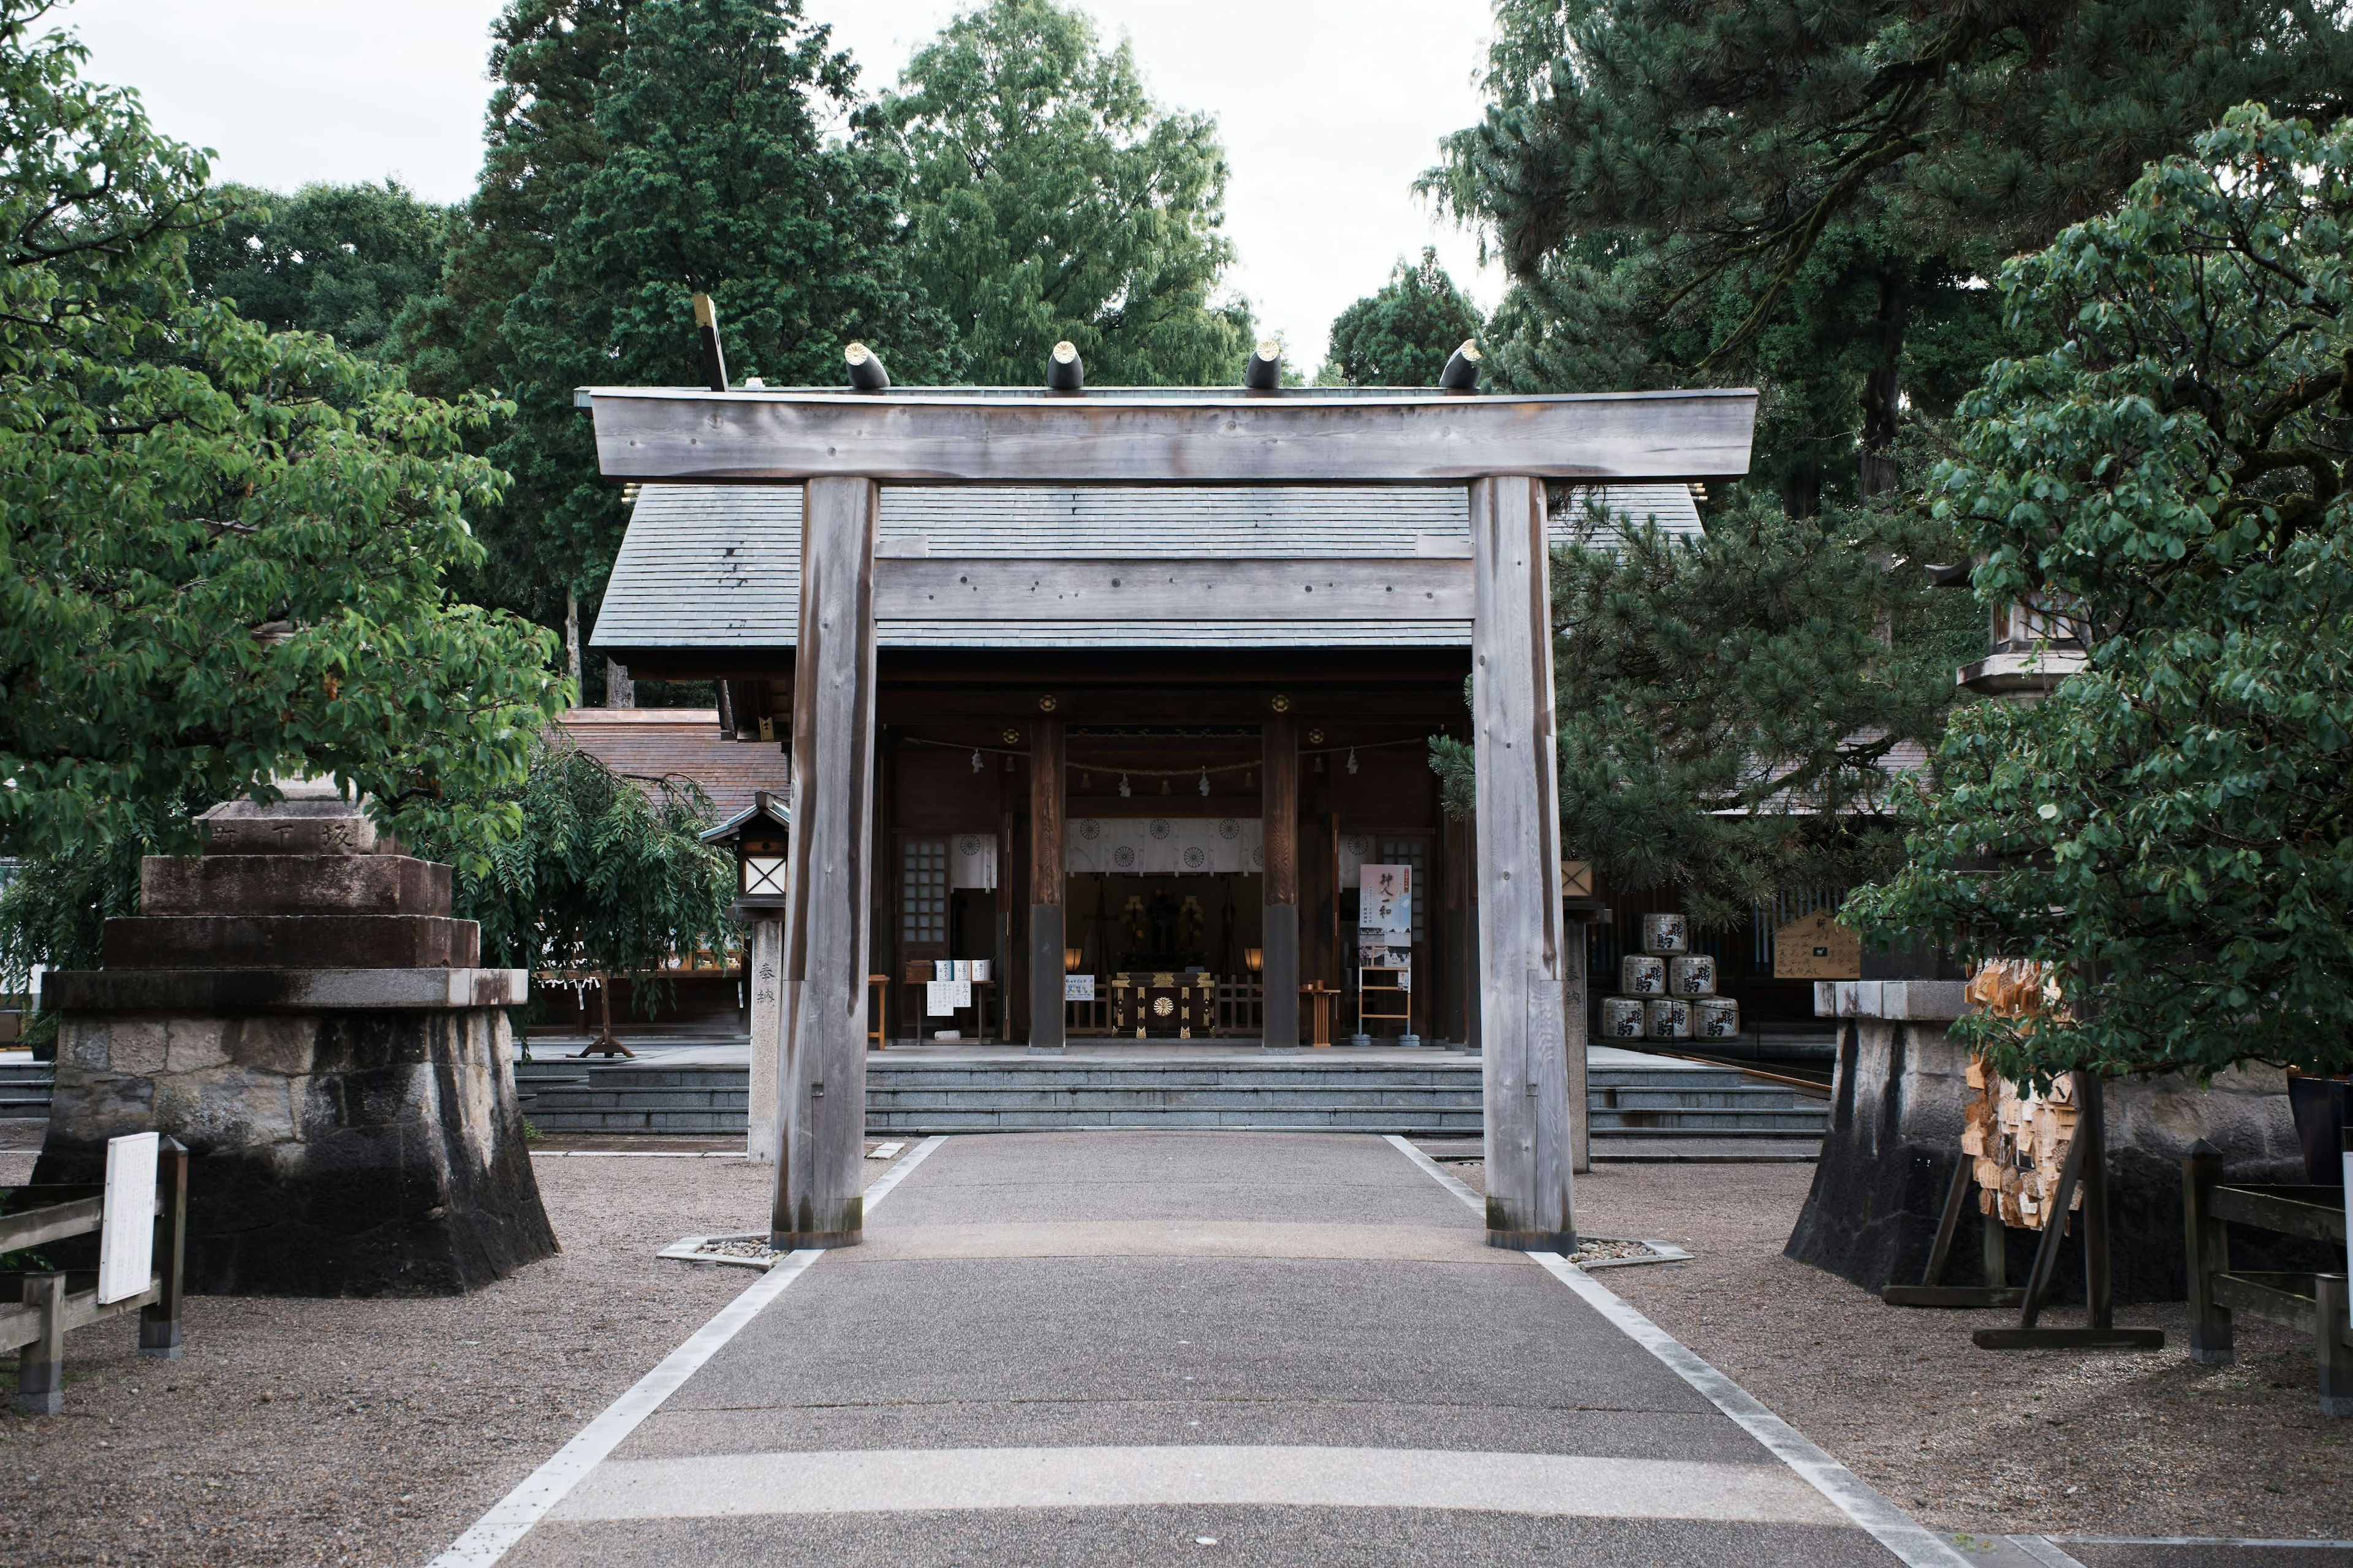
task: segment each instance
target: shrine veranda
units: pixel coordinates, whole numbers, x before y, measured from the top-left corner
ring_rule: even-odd
[[[786,747],[794,780],[786,889],[765,903],[782,927],[776,996],[754,1025],[782,1037],[778,1245],[855,1240],[863,1067],[876,997],[902,1039],[951,1031],[1051,1052],[1088,1037],[1256,1040],[1273,1052],[1314,1047],[1337,1027],[1479,1046],[1486,1087],[1491,1240],[1546,1248],[1568,1237],[1573,1107],[1582,1105],[1583,939],[1561,900],[1547,592],[1550,546],[1593,514],[1695,528],[1688,484],[1745,472],[1756,401],[1749,391],[1521,397],[1409,391],[731,391],[585,388],[606,477],[641,487],[590,644],[638,677],[719,682],[721,727],[743,742]],[[1474,820],[1444,816],[1426,743],[1437,732],[1472,740],[1479,761]],[[1363,866],[1404,868],[1410,892],[1386,934],[1356,896]]]

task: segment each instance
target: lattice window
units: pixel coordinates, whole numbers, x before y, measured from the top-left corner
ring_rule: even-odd
[[[1406,865],[1412,868],[1413,897],[1410,907],[1412,924],[1412,941],[1418,947],[1425,943],[1427,926],[1426,912],[1434,891],[1429,880],[1430,841],[1423,837],[1383,838],[1378,841],[1379,864]]]
[[[946,944],[949,896],[949,842],[945,839],[902,839],[900,875],[900,938],[903,944]]]

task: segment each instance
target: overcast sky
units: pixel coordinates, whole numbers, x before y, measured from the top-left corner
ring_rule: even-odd
[[[1229,227],[1240,256],[1229,280],[1304,367],[1321,357],[1330,320],[1351,300],[1377,288],[1396,260],[1433,243],[1459,281],[1492,308],[1498,280],[1476,275],[1472,237],[1436,222],[1409,187],[1435,159],[1437,138],[1477,119],[1476,81],[1492,21],[1483,0],[1096,0],[1087,5],[1109,39],[1130,35],[1151,90],[1164,105],[1214,113],[1229,155]],[[216,151],[216,176],[285,190],[312,180],[348,182],[396,174],[429,199],[455,201],[470,191],[479,167],[488,29],[500,0],[77,0],[61,14],[91,47],[90,77],[137,87],[163,132]],[[809,0],[807,8],[859,61],[869,90],[891,84],[909,53],[962,7],[949,0]]]

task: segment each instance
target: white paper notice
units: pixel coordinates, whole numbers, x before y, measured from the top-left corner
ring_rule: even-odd
[[[1065,1000],[1091,1002],[1095,999],[1095,976],[1091,973],[1065,973]]]
[[[950,1015],[955,1011],[955,982],[934,980],[926,984],[926,1016],[937,1016]]]
[[[151,1285],[154,1225],[154,1207],[159,1154],[159,1133],[149,1132],[111,1138],[108,1144],[101,1228],[98,1300],[102,1305],[142,1294]]]

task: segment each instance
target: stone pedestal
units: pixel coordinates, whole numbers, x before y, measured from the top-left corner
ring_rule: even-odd
[[[1840,1019],[1840,1048],[1831,1121],[1811,1191],[1785,1252],[1871,1290],[1921,1279],[1960,1143],[1965,1106],[1977,1093],[1966,1084],[1968,1052],[1947,1031],[1967,1008],[1959,981],[1819,982],[1817,1013]],[[2199,1087],[2179,1075],[2110,1080],[2105,1090],[2115,1299],[2120,1303],[2182,1300],[2187,1292],[2179,1162],[2201,1137],[2221,1152],[2230,1178],[2253,1182],[2301,1182],[2303,1163],[2282,1071],[2242,1068]],[[2342,1268],[2312,1245],[2247,1230],[2233,1235],[2232,1263],[2246,1268]],[[1951,1256],[1945,1284],[1979,1284],[1974,1205]],[[2083,1300],[2082,1246],[2073,1234],[2061,1252],[2054,1299]],[[2009,1234],[2008,1278],[2013,1285],[2026,1279],[2039,1234],[2016,1229]]]
[[[477,1288],[556,1250],[522,1142],[506,1009],[526,1000],[523,972],[479,969],[479,927],[451,917],[449,868],[396,853],[350,804],[311,797],[261,809],[241,803],[215,812],[206,854],[143,863],[142,916],[108,921],[103,970],[47,975],[43,1004],[61,1014],[50,1124],[34,1179],[42,1183],[99,1180],[108,1138],[153,1130],[174,1136],[191,1149],[186,1288],[198,1292],[318,1296],[454,1294]]]

